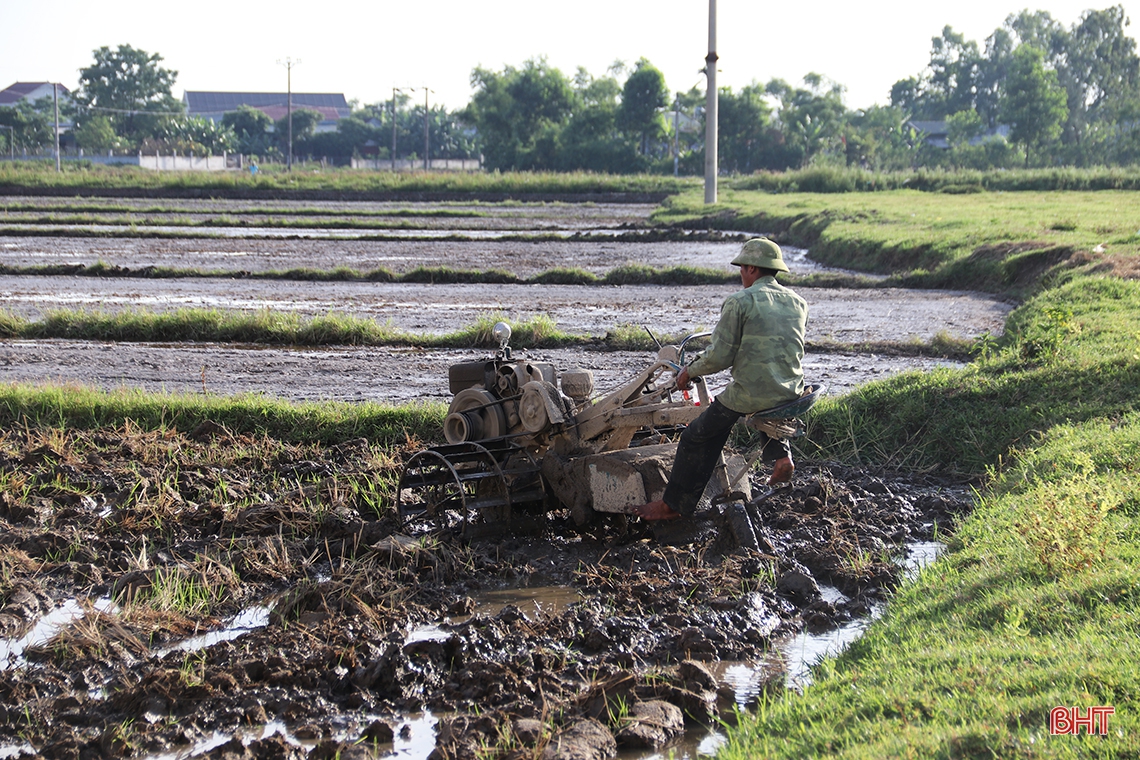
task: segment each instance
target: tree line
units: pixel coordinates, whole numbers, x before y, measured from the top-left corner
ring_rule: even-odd
[[[1140,62],[1122,5],[1088,11],[1068,28],[1044,11],[1014,13],[980,45],[947,26],[932,41],[929,65],[891,87],[889,105],[850,110],[844,105],[844,86],[812,72],[796,85],[777,79],[719,91],[719,153],[722,173],[739,174],[816,166],[858,166],[880,171],[920,168],[1128,165],[1140,162]],[[672,92],[661,71],[645,58],[630,67],[618,61],[599,77],[582,68],[568,76],[541,57],[497,70],[478,68],[471,73],[473,96],[463,109],[427,108],[399,92],[390,101],[355,107],[333,132],[315,132],[320,115],[303,107],[293,112],[294,154],[315,157],[422,158],[425,124],[431,158],[482,158],[487,169],[702,174],[705,91]],[[75,145],[94,151],[122,149],[180,153],[234,151],[271,158],[284,156],[287,126],[248,106],[226,115],[220,123],[188,116],[170,92],[178,73],[162,68],[161,57],[123,45],[94,51],[95,63],[80,72],[80,86],[69,109]],[[25,148],[46,144],[50,136],[50,104],[25,104],[0,110],[0,137]]]

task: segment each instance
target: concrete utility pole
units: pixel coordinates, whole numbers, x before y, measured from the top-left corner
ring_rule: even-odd
[[[675,95],[674,108],[673,133],[673,169],[674,177],[679,177],[679,109],[680,105],[679,100],[679,93]]]
[[[394,173],[396,169],[397,129],[396,114],[396,99],[398,88],[394,86],[393,89],[391,114],[392,122],[392,139],[391,158],[391,168]]]
[[[54,128],[54,140],[56,163],[56,169],[57,173],[61,173],[61,160],[59,134],[59,116],[58,93],[58,87],[57,83],[53,83]]]
[[[706,75],[707,85],[705,127],[705,196],[704,200],[706,204],[715,204],[717,200],[718,150],[718,95],[716,81],[716,69],[718,58],[716,51],[716,0],[709,0],[709,50],[706,60]]]
[[[287,171],[291,172],[293,163],[293,140],[292,117],[291,78],[291,71],[292,67],[301,63],[300,59],[294,61],[291,57],[287,57],[284,61],[278,59],[277,63],[286,67],[287,71],[287,114],[288,132]]]
[[[399,87],[393,86],[392,107],[392,146],[391,159],[392,171],[396,172],[397,131],[397,93],[406,93],[415,92],[417,88],[411,87]]]
[[[424,86],[424,90],[425,102],[424,106],[425,110],[424,117],[424,170],[429,172],[430,166],[430,147],[429,124],[428,95],[430,91],[428,87]]]

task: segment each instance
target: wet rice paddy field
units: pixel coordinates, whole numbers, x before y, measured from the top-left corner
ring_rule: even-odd
[[[577,528],[561,510],[517,515],[510,531],[467,542],[429,533],[410,535],[392,515],[391,492],[404,452],[361,439],[324,447],[242,435],[206,423],[194,431],[7,429],[0,435],[0,757],[405,757],[609,757],[694,756],[715,746],[718,726],[764,693],[804,682],[805,650],[866,623],[908,571],[908,559],[970,507],[968,485],[920,475],[802,463],[794,482],[751,505],[747,546],[719,508],[706,508],[693,523],[655,527],[614,515]],[[669,330],[711,326],[728,287],[430,286],[327,291],[280,281],[58,278],[0,275],[4,308],[35,319],[50,305],[161,309],[191,303],[230,309],[297,307],[312,315],[334,308],[435,333],[455,330],[485,309],[510,315],[552,313],[564,329],[599,336],[619,320]],[[291,398],[447,400],[446,367],[472,354],[456,351],[1,341],[0,381],[59,381],[226,394],[250,391]],[[726,265],[738,241],[448,240],[210,239],[31,237],[17,232],[0,239],[0,263],[15,267],[64,260],[130,267],[171,266],[170,255],[210,270],[239,255],[245,268],[412,266],[436,260],[454,267],[534,272],[552,268],[550,260],[599,272],[623,263]],[[941,330],[964,338],[997,331],[1009,306],[980,295],[871,290],[842,293],[806,289],[816,335],[840,341],[927,339]],[[293,204],[296,218],[315,208],[328,218],[385,219],[439,231],[459,219],[484,231],[644,229],[649,207]],[[809,371],[839,390],[926,362],[846,353],[807,356]],[[643,366],[645,355],[567,349],[541,355],[560,366],[594,366],[602,387]],[[0,226],[11,228],[69,208],[59,199],[7,199],[9,207],[44,206],[0,215]],[[170,213],[239,219],[257,204],[202,202]],[[159,215],[152,202],[116,200],[98,215]],[[271,203],[247,215],[254,223],[286,207]],[[443,210],[482,216],[431,216]]]

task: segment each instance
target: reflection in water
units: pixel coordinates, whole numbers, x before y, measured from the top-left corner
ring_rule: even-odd
[[[219,629],[181,641],[169,647],[153,651],[157,656],[162,657],[173,651],[191,652],[206,648],[220,642],[232,640],[258,628],[265,627],[269,622],[271,607],[259,605],[243,610]]]
[[[784,656],[787,668],[787,686],[800,691],[811,682],[811,669],[823,659],[839,655],[866,630],[870,623],[881,615],[886,605],[881,603],[871,606],[870,614],[832,630],[817,634],[812,634],[805,631],[777,645]],[[934,561],[946,546],[938,542],[915,542],[908,545],[905,558],[900,563],[907,578],[913,579],[922,568]],[[827,601],[835,602],[837,593],[841,601],[845,599],[840,591],[821,585],[821,593]]]
[[[149,234],[163,234],[180,237],[267,238],[354,239],[358,238],[381,239],[417,239],[434,238],[485,239],[531,237],[570,237],[583,234],[615,237],[637,235],[635,231],[612,229],[569,230],[562,229],[517,230],[441,229],[418,228],[406,229],[376,227],[363,229],[343,228],[261,227],[250,226],[230,227],[148,225],[142,228]],[[44,224],[10,223],[5,225],[6,229],[19,232],[48,232],[85,231],[93,229],[92,224]],[[111,225],[94,226],[104,235],[134,235],[140,228],[130,225]]]
[[[539,586],[541,587],[514,588],[480,592],[474,595],[475,606],[474,614],[497,615],[506,605],[514,605],[529,619],[534,620],[543,615],[557,616],[572,604],[579,602],[583,599],[578,591],[568,586]]]
[[[241,729],[233,734],[216,732],[195,744],[168,752],[149,755],[143,760],[184,760],[204,754],[233,739],[237,739],[247,746],[253,742],[280,735],[289,745],[310,749],[317,744],[318,740],[303,740],[296,737],[283,722],[274,720],[259,726]],[[393,722],[395,726],[395,736],[389,751],[386,744],[378,744],[376,757],[404,760],[425,760],[435,747],[437,718],[428,711],[420,715],[405,716]],[[359,722],[354,722],[351,730],[343,730],[333,734],[330,739],[341,742],[353,742],[359,739],[361,727],[366,727],[376,720],[383,720],[382,716],[366,715],[360,717]],[[0,753],[0,760],[5,756]]]
[[[23,656],[23,652],[30,648],[44,645],[74,621],[83,617],[89,609],[113,614],[119,609],[110,598],[101,598],[88,606],[73,598],[40,619],[24,637],[17,639],[0,640],[0,670],[5,670],[26,665],[27,661]]]
[[[802,691],[811,681],[811,669],[825,658],[839,655],[852,642],[860,636],[871,622],[882,614],[883,605],[873,605],[869,615],[823,633],[814,634],[804,631],[778,645],[785,659],[787,671],[787,687]]]

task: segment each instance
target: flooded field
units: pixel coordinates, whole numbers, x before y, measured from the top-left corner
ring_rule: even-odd
[[[401,457],[361,439],[326,448],[230,434],[219,426],[150,432],[128,425],[120,429],[48,431],[20,428],[0,432],[0,757],[253,758],[574,758],[695,756],[716,747],[719,725],[769,691],[802,686],[816,657],[850,639],[887,603],[891,589],[937,550],[936,540],[970,504],[968,484],[920,475],[803,463],[793,482],[748,507],[749,540],[719,507],[705,508],[692,523],[652,526],[620,516],[602,516],[579,528],[563,510],[520,512],[508,532],[468,542],[408,531],[393,514],[391,493]],[[566,330],[599,336],[617,324],[647,324],[661,332],[709,327],[730,288],[329,284],[221,279],[110,279],[0,275],[0,307],[31,319],[59,307],[170,309],[185,306],[351,313],[425,332],[449,332],[490,311],[518,319],[544,312]],[[447,366],[474,357],[465,351],[0,340],[0,381],[56,381],[213,394],[255,393],[298,399],[447,400]],[[727,266],[739,242],[426,241],[162,240],[12,236],[0,239],[0,263],[13,267],[62,260],[132,267],[159,266],[266,269],[388,266],[395,271],[434,262],[454,267],[533,272],[569,265],[601,273],[625,262]],[[926,340],[939,333],[965,338],[998,332],[1010,305],[974,293],[804,289],[811,308],[809,339],[837,342]],[[409,209],[483,214],[469,217],[402,216],[431,231],[461,219],[466,227],[575,230],[644,228],[649,206],[475,206]],[[807,375],[838,392],[907,369],[927,369],[937,361],[844,352],[808,355]],[[556,365],[593,367],[601,388],[621,382],[650,358],[641,353],[564,349],[533,354]],[[356,218],[409,212],[407,204],[336,204],[314,210]],[[240,216],[256,204],[175,201],[172,213]],[[157,214],[146,201],[114,201],[133,208],[101,214]],[[13,211],[0,226],[26,222],[39,211]],[[796,252],[792,267],[813,267],[805,252]],[[250,220],[283,207],[267,203]],[[10,207],[42,202],[7,198]]]
[[[0,340],[0,382],[51,382],[85,384],[109,390],[126,387],[158,392],[225,395],[255,393],[301,401],[331,400],[400,403],[419,401],[449,401],[448,368],[454,364],[486,358],[488,352],[476,350],[338,346],[323,348],[289,348],[213,343],[160,344],[54,340],[36,341]],[[940,366],[959,366],[953,361],[921,357],[829,352],[805,356],[805,372],[812,381],[827,383],[831,394],[843,394],[863,383],[910,370],[926,370]],[[549,362],[560,368],[583,368],[593,371],[598,389],[614,389],[653,359],[649,352],[592,350],[587,347],[522,351],[516,357]],[[727,382],[725,375],[709,380],[714,392]]]

